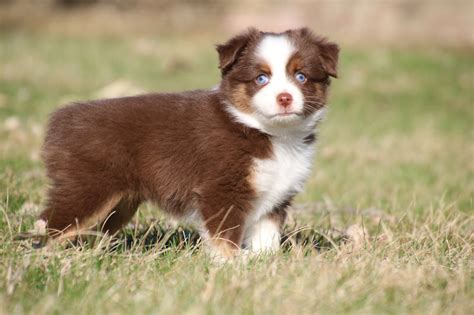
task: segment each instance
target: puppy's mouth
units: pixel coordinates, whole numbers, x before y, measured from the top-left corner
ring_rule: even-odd
[[[284,112],[275,114],[270,116],[271,119],[276,118],[293,117],[302,116],[302,113],[297,113],[299,112],[290,111],[292,112]]]

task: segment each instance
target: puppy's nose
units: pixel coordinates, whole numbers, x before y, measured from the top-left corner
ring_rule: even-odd
[[[279,105],[285,108],[290,106],[291,105],[293,100],[292,95],[286,92],[282,93],[280,93],[277,97],[277,101]]]

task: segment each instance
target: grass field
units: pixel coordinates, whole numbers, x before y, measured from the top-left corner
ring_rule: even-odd
[[[211,87],[219,80],[212,40],[201,39],[192,42],[158,38],[144,38],[122,41],[112,38],[69,38],[58,35],[33,35],[29,33],[2,33],[0,37],[0,314],[289,314],[371,314],[468,314],[474,307],[473,245],[474,241],[474,106],[473,101],[474,59],[472,52],[431,49],[406,50],[382,48],[364,50],[343,48],[340,65],[341,78],[333,82],[329,114],[321,129],[315,170],[303,193],[298,198],[288,230],[312,227],[332,246],[319,250],[297,245],[290,251],[252,260],[246,265],[236,263],[216,266],[198,248],[156,245],[146,249],[138,239],[130,248],[111,251],[103,247],[33,250],[27,241],[13,241],[15,235],[31,228],[44,200],[46,182],[39,153],[48,113],[67,101],[143,91],[171,91]],[[154,205],[143,205],[134,226],[144,230],[154,218],[161,218]],[[332,231],[344,231],[352,226],[349,231],[365,231],[363,237],[347,243],[331,239]]]

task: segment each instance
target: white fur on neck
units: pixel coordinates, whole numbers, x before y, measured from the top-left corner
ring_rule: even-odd
[[[254,211],[253,220],[256,221],[266,214],[272,211],[275,207],[284,202],[290,197],[302,191],[306,180],[310,175],[313,163],[315,151],[315,146],[306,144],[303,138],[272,137],[272,157],[265,159],[255,159],[253,166],[253,178],[252,183],[256,192],[257,197],[253,203]]]
[[[313,162],[315,151],[315,146],[306,144],[304,138],[313,133],[317,122],[321,120],[324,116],[325,109],[322,108],[304,119],[295,125],[287,126],[269,126],[263,124],[251,114],[244,113],[238,110],[232,104],[227,104],[226,109],[236,121],[243,124],[248,127],[256,129],[273,136],[271,137],[273,156],[268,159],[254,159],[253,170],[254,178],[253,183],[258,196],[254,203],[254,215],[251,221],[257,222],[263,215],[269,212],[276,206],[284,201],[289,197],[301,191],[304,183],[310,174]]]
[[[265,215],[272,211],[275,207],[302,190],[305,182],[311,172],[316,146],[305,143],[305,137],[313,133],[316,125],[324,116],[325,108],[321,109],[295,124],[287,125],[276,125],[264,124],[252,114],[242,112],[228,102],[225,107],[234,120],[248,127],[256,129],[271,135],[273,157],[266,159],[255,159],[252,166],[253,179],[252,183],[257,194],[257,198],[253,201],[253,214],[246,223],[245,242],[251,251],[275,251],[279,246],[279,228],[274,222],[269,222]]]

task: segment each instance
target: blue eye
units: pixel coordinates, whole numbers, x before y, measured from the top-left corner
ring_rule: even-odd
[[[306,77],[303,73],[299,72],[298,71],[295,75],[295,79],[300,82],[302,83],[306,82]]]
[[[268,83],[269,82],[269,78],[268,76],[264,74],[260,74],[256,79],[256,83],[260,85],[264,85]]]

